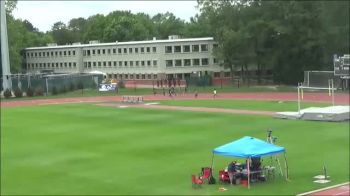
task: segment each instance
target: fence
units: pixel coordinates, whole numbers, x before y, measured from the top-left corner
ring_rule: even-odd
[[[35,91],[41,91],[45,94],[54,94],[57,92],[64,92],[70,90],[87,88],[94,89],[98,88],[98,84],[102,82],[103,75],[95,74],[56,74],[52,75],[34,74],[21,74],[15,75],[11,75],[12,87],[13,90],[17,88],[21,89],[24,93],[29,88]],[[2,83],[2,77],[1,80],[1,90],[3,90]]]

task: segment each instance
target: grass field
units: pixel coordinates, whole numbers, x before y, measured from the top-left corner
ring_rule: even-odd
[[[166,195],[171,194],[200,194],[204,195],[223,194],[231,195],[260,194],[295,194],[334,184],[349,181],[349,123],[336,123],[280,120],[269,117],[173,111],[103,107],[87,104],[68,104],[34,107],[2,108],[1,115],[1,194],[22,194],[46,195],[79,194],[83,195],[134,194]],[[266,129],[272,129],[279,145],[286,147],[290,170],[291,183],[279,178],[263,183],[254,183],[249,190],[242,186],[218,185],[203,185],[202,189],[192,189],[190,175],[199,173],[201,167],[210,165],[213,148],[247,135],[263,139],[266,138]],[[326,164],[332,183],[325,185],[312,183],[312,177],[321,173],[323,164]],[[218,169],[224,168],[233,158],[215,156],[214,171],[216,179]],[[227,188],[226,192],[218,192],[218,188],[223,186]]]

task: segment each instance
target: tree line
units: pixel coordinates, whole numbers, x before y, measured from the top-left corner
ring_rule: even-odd
[[[143,13],[134,14],[129,11],[114,11],[106,15],[97,14],[86,18],[73,18],[66,24],[60,21],[53,24],[51,30],[42,33],[28,21],[16,19],[11,15],[11,9],[8,9],[7,15],[11,68],[11,73],[24,71],[23,60],[20,53],[25,47],[43,46],[51,42],[61,45],[78,42],[87,43],[91,40],[99,40],[103,42],[128,41],[151,40],[154,36],[158,39],[166,39],[170,35],[175,34],[185,38],[213,36],[218,43],[218,47],[214,50],[214,55],[220,60],[221,64],[233,71],[240,70],[240,77],[244,80],[249,77],[248,72],[253,66],[257,73],[259,81],[265,70],[272,70],[274,83],[293,84],[302,80],[304,70],[333,70],[332,54],[349,54],[349,1],[273,1],[251,0],[197,0],[200,13],[191,18],[189,22],[182,20],[171,13],[160,13],[153,16]]]

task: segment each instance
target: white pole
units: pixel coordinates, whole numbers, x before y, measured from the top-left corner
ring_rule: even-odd
[[[48,96],[48,78],[46,78],[46,96]]]
[[[298,97],[298,112],[300,115],[300,87],[298,82],[298,89],[297,87]]]
[[[335,99],[334,94],[334,83],[333,79],[331,80],[332,86],[332,101],[333,107],[335,104],[335,102],[334,97]]]
[[[12,89],[12,84],[10,68],[9,54],[8,45],[7,26],[6,19],[5,2],[6,1],[2,0],[0,2],[0,17],[1,29],[0,27],[1,34],[0,32],[1,38],[1,61],[2,67],[3,89]]]
[[[328,82],[328,86],[329,88],[328,89],[328,93],[330,97],[331,95],[331,80],[329,78]]]

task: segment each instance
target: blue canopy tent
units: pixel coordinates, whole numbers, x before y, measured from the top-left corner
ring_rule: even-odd
[[[214,154],[218,154],[218,155],[234,157],[243,158],[247,158],[248,186],[249,188],[249,168],[250,160],[251,158],[269,156],[275,155],[279,154],[284,153],[285,162],[286,170],[286,179],[288,179],[288,168],[287,161],[285,153],[285,148],[266,142],[265,141],[248,136],[245,136],[240,139],[226,144],[218,147],[213,150],[213,156],[211,166],[211,168],[213,164]]]

